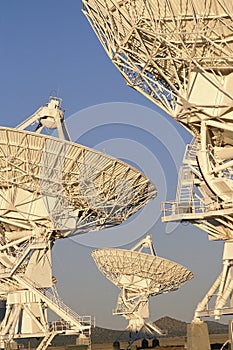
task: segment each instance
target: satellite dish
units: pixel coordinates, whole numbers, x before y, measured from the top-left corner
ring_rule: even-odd
[[[83,0],[83,11],[112,62],[119,70],[129,85],[137,90],[147,97],[196,135],[200,129],[200,122],[212,119],[228,120],[232,112],[229,106],[232,102],[233,94],[232,86],[230,83],[233,71],[232,48],[233,50],[232,35],[233,30],[231,26],[233,7],[233,3],[216,0],[205,2],[199,0],[194,2],[187,0],[178,2],[174,0],[162,0],[156,3],[152,0],[125,1],[99,0]]]
[[[193,273],[186,268],[174,262],[157,256],[150,236],[148,235],[137,244],[130,250],[118,249],[99,249],[92,252],[92,255],[100,271],[114,284],[122,290],[118,298],[117,307],[112,314],[121,315],[126,318],[129,322],[128,328],[133,332],[139,332],[143,329],[150,333],[155,332],[161,334],[165,333],[155,325],[146,321],[149,317],[149,297],[165,293],[179,289],[185,282],[193,277]]]
[[[0,127],[0,288],[0,296],[6,303],[5,316],[0,325],[0,339],[2,347],[13,339],[33,337],[44,337],[37,350],[45,349],[56,334],[79,334],[80,344],[86,342],[90,347],[90,331],[93,319],[89,316],[80,316],[67,307],[58,295],[55,286],[56,280],[52,275],[51,249],[57,239],[117,225],[124,221],[156,196],[156,188],[142,173],[130,166],[114,158],[70,141],[69,134],[64,122],[60,99],[52,97],[46,105],[41,107],[30,117],[15,129]],[[48,322],[48,310],[52,310],[61,320],[52,323]],[[40,133],[44,131],[51,131],[57,129],[58,138]]]
[[[188,130],[195,137],[185,151],[184,164],[180,171],[176,199],[163,204],[164,222],[173,221],[189,221],[209,234],[210,240],[224,240],[223,271],[197,309],[195,318],[213,315],[217,319],[222,315],[233,314],[233,310],[230,296],[233,291],[232,269],[233,261],[233,199],[233,90],[232,86],[233,72],[233,29],[232,24],[233,2],[220,0],[204,1],[199,0],[194,2],[189,0],[180,1],[170,0],[139,0],[117,1],[107,0],[83,0],[83,11],[113,63],[120,71],[127,83],[152,101]],[[217,296],[211,311],[208,306],[209,300]]]
[[[114,158],[81,145],[60,139],[25,131],[0,127],[1,167],[0,180],[1,188],[0,207],[1,221],[13,227],[8,232],[17,231],[16,235],[20,235],[21,230],[32,230],[35,226],[55,231],[54,236],[66,237],[72,235],[114,226],[119,224],[135,213],[157,194],[153,184],[140,172],[134,168]]]

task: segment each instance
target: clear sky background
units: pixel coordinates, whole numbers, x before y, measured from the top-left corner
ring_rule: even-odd
[[[190,135],[143,96],[127,86],[117,69],[111,63],[81,11],[81,0],[62,1],[58,0],[40,1],[21,0],[0,2],[0,43],[1,47],[0,66],[0,125],[14,127],[30,115],[40,106],[46,103],[50,94],[56,94],[63,99],[63,106],[66,111],[67,122],[74,140],[125,160],[141,169],[155,184],[158,189],[158,196],[145,212],[137,217],[142,226],[133,224],[136,219],[132,218],[129,223],[110,230],[92,233],[80,238],[56,241],[53,254],[54,264],[54,274],[58,280],[58,291],[64,301],[78,313],[96,316],[97,325],[109,328],[123,329],[127,323],[119,316],[112,316],[111,311],[115,307],[118,293],[118,289],[102,276],[91,257],[91,252],[95,247],[114,246],[122,246],[129,249],[134,242],[149,231],[152,236],[158,255],[179,262],[192,270],[195,277],[178,291],[150,299],[150,307],[151,321],[166,315],[186,321],[191,321],[196,304],[200,301],[221,270],[222,242],[208,242],[207,234],[190,225],[178,225],[173,228],[161,223],[159,202],[176,198],[177,168],[181,163],[183,146],[191,140]]]

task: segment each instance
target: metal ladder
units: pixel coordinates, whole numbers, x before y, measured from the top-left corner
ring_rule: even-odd
[[[177,190],[176,195],[176,202],[179,204],[186,204],[190,206],[192,203],[193,199],[194,179],[194,175],[190,167],[188,166],[182,166],[180,169],[179,174]]]
[[[193,138],[190,144],[187,145],[185,151],[183,159],[183,164],[186,165],[196,165],[196,160],[197,152],[199,151],[200,147],[200,140],[196,138]]]
[[[193,138],[190,144],[187,145],[183,159],[183,166],[180,167],[178,181],[176,196],[176,201],[178,205],[183,203],[186,206],[190,208],[193,204],[194,183],[195,179],[195,174],[200,177],[199,171],[196,169],[197,165],[196,155],[200,147],[200,140],[196,138]]]
[[[22,286],[28,290],[32,291],[39,298],[48,305],[49,308],[66,321],[70,322],[71,326],[77,327],[77,330],[81,332],[90,328],[91,326],[91,316],[80,316],[72,310],[63,302],[61,298],[55,297],[51,292],[44,290],[40,289],[32,282],[25,278],[18,275],[14,275],[13,278]]]

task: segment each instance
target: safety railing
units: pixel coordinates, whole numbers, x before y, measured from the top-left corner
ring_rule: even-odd
[[[200,146],[200,141],[198,139],[194,138],[193,139],[190,144],[187,145],[185,151],[183,159],[183,163],[186,164],[191,162],[195,162],[196,161],[196,157],[198,150],[199,152]]]
[[[161,210],[162,214],[165,218],[170,216],[172,222],[172,216],[175,219],[180,220],[191,215],[198,214],[205,214],[209,213],[213,211],[219,211],[233,208],[233,196],[231,201],[221,201],[218,197],[214,197],[210,203],[206,204],[200,199],[195,199],[191,201],[183,202],[185,201],[167,201],[161,203]]]

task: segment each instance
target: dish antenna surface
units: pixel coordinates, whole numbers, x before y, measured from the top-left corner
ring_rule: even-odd
[[[52,275],[51,249],[56,239],[118,225],[141,208],[156,195],[156,188],[142,173],[130,166],[114,158],[78,144],[72,143],[64,121],[60,98],[51,97],[47,105],[41,107],[30,117],[15,129],[0,127],[0,297],[6,305],[5,313],[0,325],[0,338],[2,347],[15,338],[44,337],[37,350],[45,349],[56,334],[78,334],[80,343],[90,344],[90,330],[92,321],[90,316],[80,316],[66,306],[56,292],[55,284],[56,280]],[[50,323],[48,319],[48,310],[51,310],[60,317],[61,321]],[[45,129],[50,132],[57,130],[58,138],[40,133]]]
[[[129,322],[128,328],[134,333],[138,333],[143,329],[149,333],[154,333],[163,334],[165,333],[154,324],[146,322],[149,317],[149,297],[165,293],[179,289],[185,282],[193,277],[193,273],[186,268],[174,262],[157,256],[150,236],[148,235],[137,244],[130,250],[118,249],[98,249],[91,253],[100,271],[114,284],[121,290],[117,303],[117,308],[113,312],[114,315],[121,315],[126,318]]]
[[[112,61],[119,70],[129,85],[147,97],[187,129],[194,137],[193,142],[187,146],[184,157],[184,166],[180,169],[179,183],[177,189],[176,200],[163,204],[164,221],[188,221],[208,232],[210,240],[224,240],[223,267],[222,272],[202,302],[198,305],[195,315],[195,319],[205,316],[214,316],[218,319],[221,315],[233,314],[233,307],[230,297],[233,291],[232,267],[233,263],[233,121],[233,29],[232,25],[233,15],[233,5],[232,1],[216,0],[184,0],[180,1],[174,0],[83,0],[83,11]],[[211,298],[215,304],[210,308],[207,303]]]

